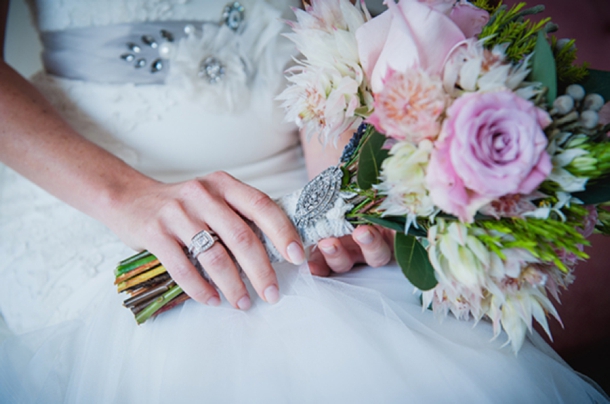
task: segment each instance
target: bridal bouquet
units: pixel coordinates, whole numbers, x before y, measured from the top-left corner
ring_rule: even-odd
[[[395,257],[408,279],[421,292],[423,305],[442,317],[451,312],[458,318],[490,319],[497,337],[503,329],[516,353],[535,319],[548,333],[547,314],[559,319],[549,295],[558,300],[558,291],[573,282],[572,270],[578,261],[588,258],[583,249],[593,231],[610,234],[610,215],[604,205],[610,198],[610,188],[606,185],[610,172],[610,102],[609,74],[577,65],[574,40],[558,40],[550,35],[556,28],[548,18],[533,23],[527,16],[543,11],[543,7],[526,8],[523,2],[511,8],[485,0],[387,0],[387,11],[373,18],[362,3],[354,5],[348,0],[314,0],[302,10],[297,10],[289,38],[295,42],[303,57],[287,74],[291,84],[280,96],[288,115],[306,135],[336,146],[344,133],[354,133],[337,166],[328,169],[301,190],[277,201],[295,224],[307,246],[325,237],[349,234],[357,224],[375,224],[395,230]],[[122,262],[116,271],[118,288],[133,295],[124,304],[132,309],[140,323],[188,298],[153,256],[146,252]],[[261,233],[271,258],[280,256]]]

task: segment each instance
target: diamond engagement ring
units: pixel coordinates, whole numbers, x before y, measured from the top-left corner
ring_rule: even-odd
[[[188,251],[191,256],[195,258],[200,254],[206,251],[212,247],[219,239],[214,231],[210,230],[202,230],[193,237],[189,246]]]

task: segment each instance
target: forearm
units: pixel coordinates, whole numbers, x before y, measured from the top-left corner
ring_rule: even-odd
[[[301,132],[300,136],[305,158],[308,175],[308,178],[311,179],[328,167],[338,163],[344,147],[349,141],[353,135],[353,131],[346,131],[338,138],[336,146],[331,139],[325,146],[322,141],[316,137],[312,137],[311,139],[306,139],[304,134]]]
[[[145,185],[152,180],[144,176],[114,156],[82,137],[72,129],[34,87],[4,62],[0,62],[0,160],[24,176],[54,195],[87,214],[105,222],[110,211],[121,202],[126,190]]]

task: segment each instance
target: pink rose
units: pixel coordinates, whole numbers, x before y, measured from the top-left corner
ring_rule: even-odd
[[[448,16],[435,10],[428,5],[414,0],[402,0],[397,4],[392,1],[387,2],[388,10],[364,24],[356,32],[356,36],[361,64],[374,92],[379,92],[383,87],[383,80],[389,67],[401,73],[412,67],[418,67],[426,71],[430,74],[439,74],[441,70],[447,55],[454,46],[465,38],[462,32]]]
[[[452,20],[462,31],[467,38],[471,38],[477,36],[481,33],[483,28],[488,22],[490,17],[488,12],[473,5],[464,0],[462,0],[451,9],[450,16]]]
[[[401,0],[397,3],[387,0],[388,10],[362,25],[356,32],[360,61],[374,93],[381,91],[388,68],[401,73],[412,67],[418,67],[433,75],[440,74],[446,58],[454,46],[475,33],[484,18],[482,13],[488,16],[486,12],[468,4],[460,3],[454,6],[452,1],[442,0]],[[469,26],[474,20],[476,27]]]
[[[547,139],[543,130],[552,121],[547,113],[509,90],[496,92],[467,94],[458,99],[448,110],[440,137],[431,156],[426,180],[434,203],[445,212],[456,215],[462,221],[471,222],[478,209],[497,198],[512,194],[531,194],[549,174],[552,168],[550,156],[546,153]]]

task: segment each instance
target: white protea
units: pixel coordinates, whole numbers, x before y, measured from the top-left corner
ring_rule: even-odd
[[[486,231],[458,222],[447,223],[444,219],[437,219],[437,223],[428,230],[428,254],[438,282],[437,286],[431,290],[423,292],[422,297],[424,307],[431,306],[435,314],[442,318],[450,312],[460,319],[467,319],[470,315],[477,321],[485,317],[492,321],[495,339],[504,330],[514,352],[518,352],[523,343],[527,330],[532,331],[532,319],[536,319],[549,334],[546,314],[549,313],[558,319],[557,313],[546,293],[546,289],[550,271],[557,269],[543,267],[534,256],[525,250],[518,248],[506,248],[497,253],[490,251],[478,238]],[[504,235],[509,241],[511,236]]]
[[[430,140],[423,140],[417,145],[410,142],[397,142],[390,151],[389,156],[382,162],[381,182],[375,187],[382,195],[387,195],[379,207],[383,216],[407,216],[405,234],[417,216],[428,217],[434,213],[435,207],[426,187],[426,171],[433,145]]]
[[[348,0],[314,0],[303,10],[295,10],[297,21],[289,22],[294,32],[285,35],[295,43],[304,59],[297,61],[298,66],[288,70],[288,79],[292,84],[279,97],[287,111],[287,120],[296,122],[308,138],[316,135],[326,142],[335,141],[342,132],[348,129],[355,130],[372,109],[373,99],[360,64],[355,33],[358,28],[372,17],[361,3],[354,5]],[[325,93],[318,90],[325,88]],[[312,113],[313,109],[319,112]]]
[[[530,56],[518,64],[513,64],[507,61],[505,53],[506,45],[497,45],[491,51],[484,47],[485,40],[477,40],[473,38],[465,41],[452,52],[444,66],[443,75],[443,84],[446,92],[455,97],[459,96],[461,92],[489,91],[499,88],[507,88],[511,90],[516,90],[523,85],[524,80],[529,75],[528,63]],[[522,91],[518,94],[536,94],[532,91]]]

